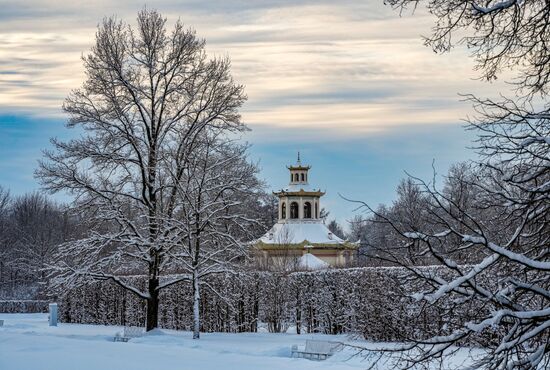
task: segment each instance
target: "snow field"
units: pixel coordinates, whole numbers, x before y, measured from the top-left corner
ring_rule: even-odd
[[[292,344],[304,345],[306,339],[347,340],[345,336],[333,336],[317,334],[308,335],[257,333],[203,333],[200,340],[191,339],[193,333],[168,330],[157,330],[140,338],[135,338],[126,343],[112,341],[115,334],[122,327],[60,323],[58,327],[48,327],[47,314],[0,314],[0,319],[5,320],[4,327],[0,327],[0,370],[122,370],[126,369],[139,370],[173,370],[202,369],[206,370],[237,369],[271,370],[280,369],[360,369],[368,366],[362,358],[352,356],[353,352],[347,349],[324,361],[320,362],[290,357],[290,348]]]
[[[191,332],[168,330],[156,330],[126,343],[113,341],[114,335],[123,328],[116,326],[109,326],[60,323],[57,327],[48,327],[47,314],[0,314],[0,320],[4,320],[4,326],[0,328],[0,370],[193,370],[229,370],[233,369],[246,370],[261,370],[308,369],[324,370],[367,369],[371,364],[370,360],[357,355],[352,349],[347,348],[324,361],[314,361],[298,358],[290,358],[290,349],[293,343],[303,347],[306,339],[315,339],[347,342],[373,348],[378,344],[364,341],[351,341],[344,335],[303,334],[243,333],[202,333],[200,340],[193,340]],[[397,368],[396,364],[385,361],[378,364],[376,368],[381,370]],[[464,362],[466,351],[461,349],[461,354],[452,358],[452,363],[457,364]]]

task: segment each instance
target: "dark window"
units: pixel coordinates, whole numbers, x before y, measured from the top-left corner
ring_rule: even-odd
[[[284,219],[286,218],[286,203],[283,202],[282,204],[281,211],[281,218]]]
[[[293,219],[297,219],[298,217],[298,215],[299,207],[297,202],[292,202],[290,206],[290,218]]]
[[[315,203],[315,218],[317,219],[319,218],[318,213],[318,205],[319,204]]]
[[[292,183],[293,179],[293,175],[291,172],[290,176],[290,180]]]
[[[309,202],[305,202],[304,207],[304,218],[311,218],[311,203]]]
[[[299,175],[297,174],[295,174],[295,181],[298,182],[299,180]]]
[[[301,181],[304,182],[305,181],[305,177],[303,173],[301,175]]]

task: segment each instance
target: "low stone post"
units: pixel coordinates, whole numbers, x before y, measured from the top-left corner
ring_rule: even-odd
[[[50,304],[49,305],[49,326],[57,326],[58,316],[58,307],[57,303],[52,303]]]

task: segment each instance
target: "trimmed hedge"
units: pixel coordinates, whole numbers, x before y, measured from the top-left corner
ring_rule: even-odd
[[[49,301],[39,300],[0,300],[0,313],[43,313],[48,312],[48,307]]]
[[[318,332],[330,334],[349,333],[360,333],[368,340],[379,341],[397,341],[446,333],[475,315],[476,311],[462,305],[458,307],[440,302],[437,306],[428,305],[423,301],[419,302],[411,298],[411,293],[419,291],[421,283],[411,277],[405,269],[394,267],[363,268],[330,270],[284,274],[267,272],[255,272],[212,276],[202,285],[201,314],[201,330],[205,332],[257,332],[258,324],[264,322],[270,332],[282,332],[299,327],[302,332]],[[132,293],[112,283],[94,282],[68,292],[60,301],[60,320],[64,322],[118,325],[144,325],[145,311],[145,302]],[[192,291],[190,285],[184,283],[167,288],[160,295],[159,326],[163,328],[192,330]],[[422,268],[430,272],[439,274],[442,270],[434,266]],[[128,277],[138,284],[141,277]]]

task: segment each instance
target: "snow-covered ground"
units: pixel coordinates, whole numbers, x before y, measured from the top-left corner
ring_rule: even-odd
[[[347,341],[346,336],[334,336],[315,334],[298,335],[292,334],[246,333],[237,334],[217,333],[202,334],[201,340],[191,340],[191,333],[168,330],[159,330],[127,342],[113,342],[113,336],[122,328],[111,326],[68,324],[61,324],[57,327],[48,327],[47,314],[0,314],[0,320],[4,319],[4,326],[0,328],[0,370],[127,370],[183,370],[190,369],[213,370],[224,370],[237,369],[241,370],[310,369],[364,369],[369,367],[370,362],[359,356],[354,356],[353,350],[345,349],[325,361],[311,361],[306,359],[290,358],[290,349],[292,344],[304,345],[306,339],[319,339]],[[382,365],[378,368],[394,369],[394,365]]]

